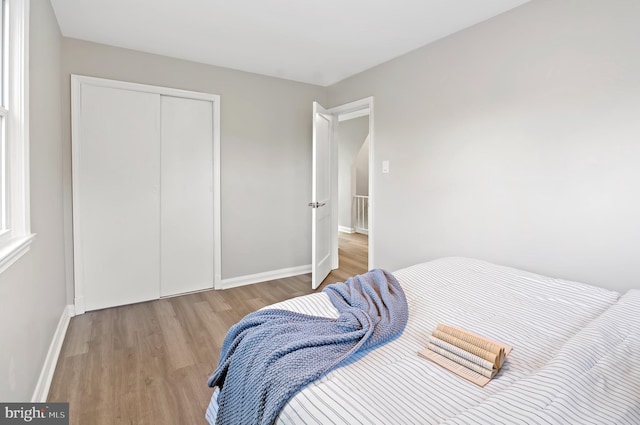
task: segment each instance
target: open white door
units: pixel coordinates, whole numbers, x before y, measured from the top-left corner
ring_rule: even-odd
[[[332,267],[332,232],[333,234],[331,197],[332,183],[331,163],[332,153],[332,135],[335,118],[316,102],[313,102],[313,133],[312,200],[309,204],[312,209],[312,288],[316,289],[331,271]]]

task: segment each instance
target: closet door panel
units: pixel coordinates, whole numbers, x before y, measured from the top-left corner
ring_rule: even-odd
[[[213,105],[210,101],[161,96],[161,278],[160,291],[162,296],[212,288],[214,279],[213,250]]]
[[[159,281],[160,259],[159,251],[160,205],[159,193],[160,159],[158,146],[160,138],[160,95],[105,87],[84,85],[81,94],[81,123],[80,170],[73,170],[79,173],[80,243],[85,302],[86,310],[92,310],[159,298]]]

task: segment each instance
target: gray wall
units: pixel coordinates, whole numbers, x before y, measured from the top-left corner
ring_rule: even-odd
[[[349,228],[355,227],[355,223],[353,223],[352,206],[352,196],[356,194],[355,185],[356,181],[354,173],[354,165],[359,152],[369,132],[369,116],[365,116],[339,122],[338,135],[338,192],[339,214],[339,225]]]
[[[326,90],[321,87],[263,76],[83,41],[65,38],[62,45],[63,109],[62,128],[64,151],[65,217],[67,229],[71,228],[70,73],[212,93],[221,95],[221,167],[222,275],[224,279],[310,264],[310,211],[307,205],[311,195],[311,126],[312,100],[324,103]],[[72,232],[66,231],[67,269],[72,270]],[[68,276],[69,296],[73,295],[72,276]]]
[[[57,324],[65,305],[65,284],[63,238],[62,179],[62,158],[60,112],[60,77],[61,35],[49,1],[32,1],[31,6],[30,31],[30,137],[31,223],[32,231],[37,234],[30,251],[0,275],[0,401],[30,401]]]
[[[355,194],[362,196],[369,196],[369,155],[370,141],[369,137],[366,137],[356,157],[355,164],[355,173],[356,177]]]
[[[330,87],[328,94],[328,107],[372,95],[375,99],[374,250],[375,265],[392,269],[447,255],[470,256],[619,290],[640,286],[640,224],[640,118],[640,3],[635,0],[537,0]],[[381,160],[390,160],[390,174],[381,174]]]

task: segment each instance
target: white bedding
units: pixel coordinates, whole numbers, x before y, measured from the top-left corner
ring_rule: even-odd
[[[450,420],[446,424],[461,424],[476,423],[484,418],[491,418],[492,423],[525,424],[539,423],[576,424],[640,424],[640,290],[631,290],[612,306],[566,343],[555,357],[539,370],[516,382],[506,390],[496,393],[482,403]]]
[[[545,418],[532,423],[566,423],[568,415],[588,422],[589,414],[580,416],[571,409],[562,410],[566,404],[576,403],[581,408],[594,403],[590,384],[601,385],[599,398],[605,409],[626,412],[632,423],[640,423],[640,395],[638,371],[640,295],[630,295],[617,304],[619,293],[575,282],[550,278],[477,260],[462,258],[444,258],[393,272],[407,295],[410,321],[401,337],[365,355],[359,360],[337,369],[305,388],[286,405],[279,418],[279,424],[417,424],[440,423],[450,420],[454,423],[528,423],[539,414]],[[428,335],[439,322],[470,330],[481,335],[501,341],[514,347],[509,359],[496,377],[482,389],[415,354],[426,345]],[[585,344],[601,345],[595,336],[603,334],[599,326],[609,329],[609,334],[626,336],[614,344],[619,355],[635,350],[623,367],[633,372],[623,374],[630,382],[620,386],[618,378],[606,379],[610,366],[616,367],[620,361],[601,348],[580,348]],[[317,293],[269,306],[329,317],[337,317],[337,313],[324,293]],[[580,354],[580,362],[589,372],[563,383],[552,384],[556,376],[566,381],[562,366],[573,367],[563,359]],[[217,407],[215,393],[207,412],[208,421],[214,424]],[[546,382],[532,397],[527,397],[539,382]],[[621,319],[635,322],[618,327],[614,322]],[[599,318],[612,304],[616,306]],[[599,367],[586,367],[596,362]],[[546,406],[553,401],[553,409]]]

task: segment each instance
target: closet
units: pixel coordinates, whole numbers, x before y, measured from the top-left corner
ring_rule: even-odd
[[[215,278],[219,275],[219,97],[215,95],[74,75],[72,79],[72,150],[73,172],[74,273],[76,313],[155,299],[214,287]]]

